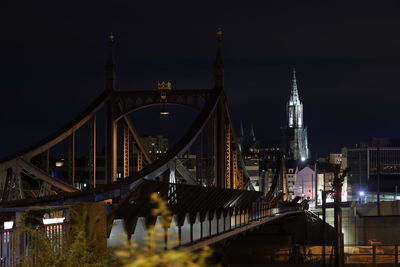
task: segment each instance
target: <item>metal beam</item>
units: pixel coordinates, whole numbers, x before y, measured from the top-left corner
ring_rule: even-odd
[[[230,124],[227,124],[225,128],[225,158],[226,162],[225,167],[226,165],[225,176],[225,187],[228,188],[232,188],[231,177],[231,129]]]
[[[55,187],[67,192],[74,192],[79,191],[78,189],[56,178],[52,177],[39,168],[21,158],[20,158],[15,161],[16,165],[26,171],[30,176],[34,176],[34,177]]]
[[[143,168],[143,153],[139,150],[137,150],[137,172],[141,171]]]
[[[96,188],[97,179],[96,175],[97,163],[97,127],[96,116],[94,115],[91,121],[91,127],[90,148],[90,179],[89,183],[92,188]]]
[[[117,122],[114,118],[114,97],[111,97],[107,104],[106,127],[106,160],[105,177],[108,185],[113,182],[116,181],[117,167]]]
[[[122,119],[124,126],[127,126],[129,130],[129,132],[131,136],[134,140],[135,145],[137,149],[137,150],[142,152],[147,163],[150,164],[152,163],[152,160],[148,152],[144,147],[141,141],[140,137],[132,123],[130,119],[126,116],[122,117]]]
[[[238,151],[237,147],[233,147],[232,150],[232,163],[233,185],[233,189],[242,189],[240,188],[239,188],[239,184],[240,184],[238,180],[238,161],[237,154],[238,156]]]
[[[218,102],[215,116],[216,120],[216,124],[214,129],[215,133],[216,143],[214,149],[214,154],[216,161],[215,160],[216,178],[216,182],[215,186],[218,187],[223,188],[227,186],[226,181],[226,172],[227,168],[226,163],[226,135],[225,131],[226,131],[225,127],[226,123],[225,101],[225,96],[222,90],[220,90],[221,94],[221,97]]]
[[[176,165],[175,163],[176,172],[177,170],[182,177],[187,183],[188,184],[193,185],[197,185],[197,184],[195,180],[187,169],[186,169],[181,160],[177,159],[176,160]]]
[[[125,178],[129,176],[130,152],[130,141],[129,143],[130,138],[129,129],[125,124],[124,128],[123,147],[123,178]]]
[[[75,132],[73,132],[70,137],[68,151],[68,175],[69,181],[72,186],[75,186]]]

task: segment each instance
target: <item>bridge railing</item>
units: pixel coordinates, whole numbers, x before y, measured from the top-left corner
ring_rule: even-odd
[[[11,229],[0,229],[0,267],[7,267],[16,266],[21,263],[28,254],[30,250],[35,250],[37,245],[33,240],[31,234],[34,231],[41,231],[45,233],[47,237],[47,242],[50,242],[50,247],[54,249],[55,253],[59,252],[62,247],[63,241],[67,232],[67,223],[57,223],[55,224],[43,225],[39,226],[38,225],[36,229],[32,229],[31,233],[20,231],[15,227]],[[33,254],[29,255],[29,260],[34,262],[35,254],[36,253],[40,253],[40,251],[36,251]]]
[[[173,215],[171,223],[167,229],[163,229],[161,225],[161,217],[156,217],[155,227],[166,238],[160,238],[156,240],[158,247],[171,248],[181,246],[187,246],[191,244],[218,236],[261,221],[266,221],[280,212],[275,206],[271,206],[269,202],[254,202],[250,208],[236,208],[219,211],[215,211],[197,212],[194,214],[185,213],[183,223],[179,219],[178,215]],[[132,236],[128,236],[123,219],[115,219],[108,241],[108,246],[117,246],[122,245],[122,241],[128,239],[135,242],[139,247],[143,247],[147,245],[149,233],[147,226],[147,221],[146,217],[138,217]]]

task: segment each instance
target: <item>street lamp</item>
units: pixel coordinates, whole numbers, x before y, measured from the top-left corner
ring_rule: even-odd
[[[168,116],[169,115],[169,111],[165,108],[165,102],[162,106],[162,108],[160,112],[160,115],[164,117]]]
[[[158,84],[158,88],[160,91],[160,100],[162,103],[162,108],[160,112],[160,116],[161,115],[164,117],[168,116],[170,112],[166,110],[165,105],[165,104],[167,101],[167,91],[171,90],[172,88],[171,82],[159,82]]]

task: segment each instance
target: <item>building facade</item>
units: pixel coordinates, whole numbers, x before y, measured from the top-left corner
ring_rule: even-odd
[[[294,70],[293,72],[291,94],[289,100],[287,104],[287,122],[286,126],[282,128],[283,132],[283,146],[284,152],[288,155],[290,159],[306,161],[309,157],[308,142],[307,129],[304,125],[303,114],[303,105],[299,97],[297,86],[296,74]]]
[[[367,197],[368,194],[375,195],[378,190],[378,176],[379,178],[379,191],[382,193],[381,198],[386,197],[383,195],[393,195],[392,198],[396,195],[400,187],[400,139],[381,139],[375,138],[360,143],[348,148],[346,147],[342,149],[343,159],[342,168],[350,167],[351,175],[349,179],[349,186],[351,186],[351,194],[354,199],[359,199],[360,195]]]
[[[281,153],[281,144],[279,140],[257,140],[255,136],[253,124],[250,128],[249,135],[245,135],[243,128],[243,124],[241,122],[240,129],[238,138],[240,150],[243,156],[246,171],[249,177],[252,186],[256,191],[266,192],[270,189],[274,175],[277,170]]]

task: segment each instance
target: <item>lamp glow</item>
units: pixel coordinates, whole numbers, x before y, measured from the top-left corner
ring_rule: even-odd
[[[3,227],[4,225],[4,230],[12,229],[13,228],[14,222],[12,221],[5,221]]]
[[[364,191],[360,191],[359,194],[359,196],[364,196],[365,195]]]
[[[43,224],[48,225],[48,224],[52,224],[63,223],[63,222],[65,219],[65,217],[61,217],[63,218],[55,218],[43,219]]]

